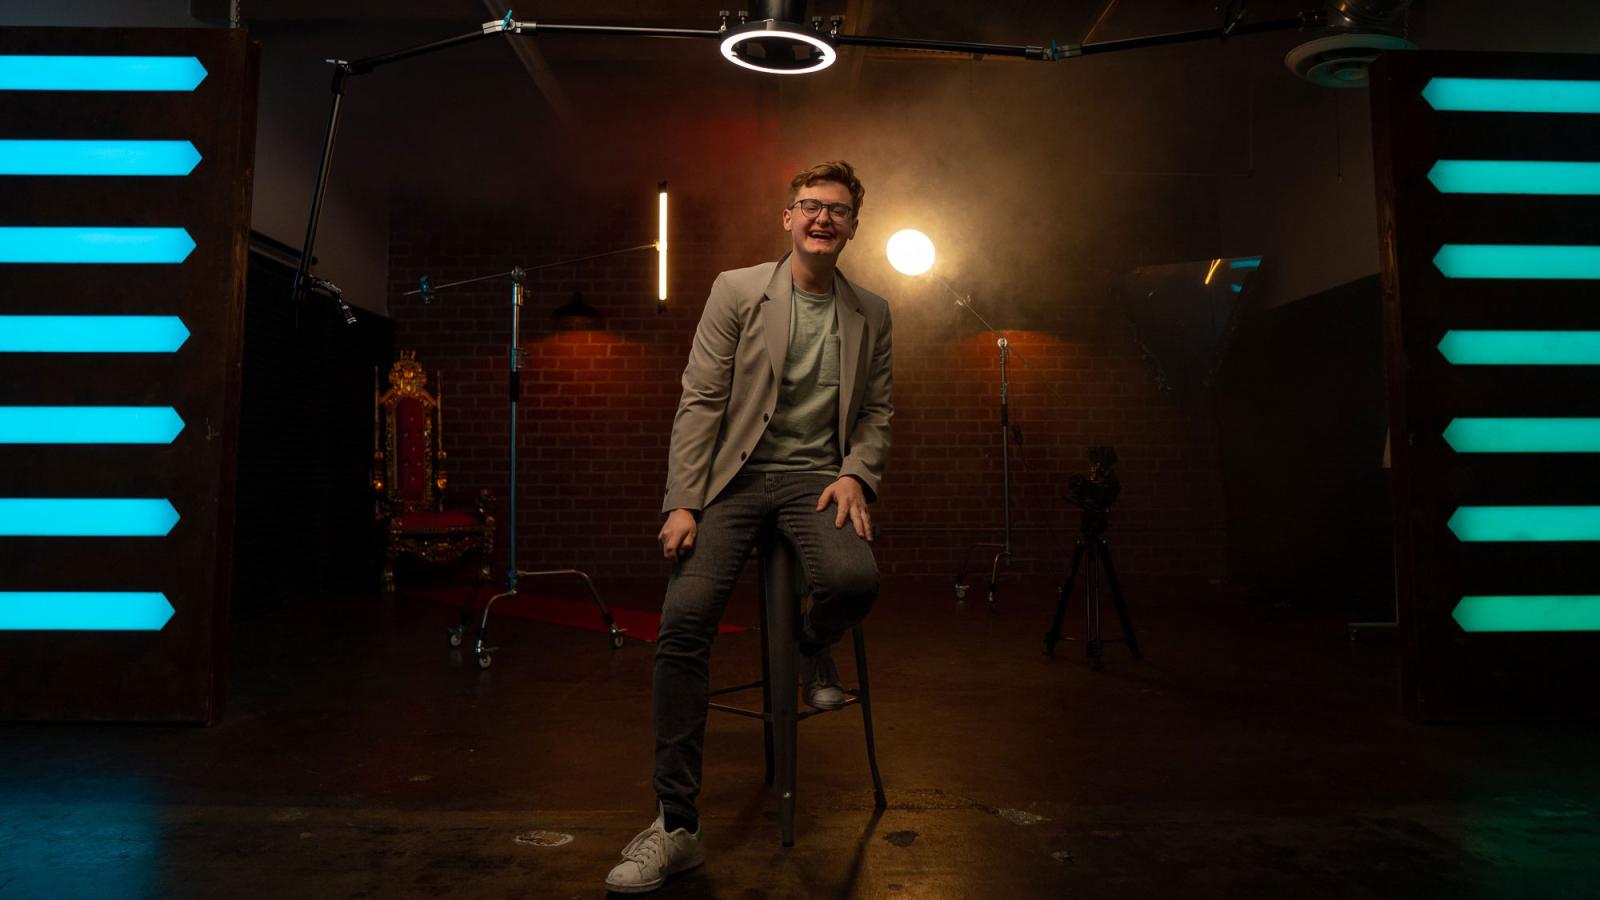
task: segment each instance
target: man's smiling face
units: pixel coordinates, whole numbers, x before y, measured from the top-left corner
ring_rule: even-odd
[[[850,190],[840,182],[822,181],[798,189],[794,205],[783,212],[783,225],[793,238],[794,252],[801,255],[837,257],[855,234],[858,220],[854,213],[843,219],[837,218],[825,207],[814,217],[808,217],[798,205],[804,200],[814,200],[824,204],[853,207]]]

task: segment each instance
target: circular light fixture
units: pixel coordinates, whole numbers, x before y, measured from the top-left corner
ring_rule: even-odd
[[[935,251],[933,243],[924,233],[913,229],[906,229],[897,232],[891,236],[887,244],[886,252],[891,265],[898,271],[904,274],[914,276],[921,275],[931,270],[935,260]]]
[[[731,62],[745,68],[766,73],[789,75],[813,73],[831,66],[837,58],[837,51],[820,37],[792,23],[771,19],[750,22],[730,30],[721,43],[722,54]]]
[[[1285,64],[1295,74],[1321,86],[1337,88],[1364,88],[1368,86],[1368,68],[1380,53],[1395,50],[1415,50],[1416,45],[1401,37],[1385,34],[1354,32],[1331,35],[1311,40],[1292,48],[1285,56]]]

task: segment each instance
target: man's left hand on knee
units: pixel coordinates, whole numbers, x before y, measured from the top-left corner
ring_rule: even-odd
[[[864,491],[860,481],[849,475],[839,477],[821,493],[817,508],[819,512],[825,510],[831,501],[837,508],[834,525],[841,529],[848,518],[858,536],[870,542],[872,538],[872,530]]]

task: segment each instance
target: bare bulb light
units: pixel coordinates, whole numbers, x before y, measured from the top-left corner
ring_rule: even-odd
[[[922,275],[931,269],[935,261],[935,250],[932,242],[926,235],[916,229],[904,229],[892,235],[887,244],[886,252],[891,265],[898,271],[904,274],[913,276]]]

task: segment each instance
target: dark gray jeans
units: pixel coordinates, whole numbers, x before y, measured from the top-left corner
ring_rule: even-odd
[[[803,623],[801,641],[816,646],[833,644],[865,617],[878,595],[879,573],[869,545],[856,534],[850,522],[835,529],[836,505],[816,512],[819,495],[835,478],[826,473],[746,473],[738,476],[701,512],[694,550],[674,568],[667,589],[655,657],[654,706],[656,737],[655,791],[665,811],[694,819],[702,772],[711,646],[725,606],[763,525],[772,520],[797,549],[804,575],[811,587],[813,604]]]

